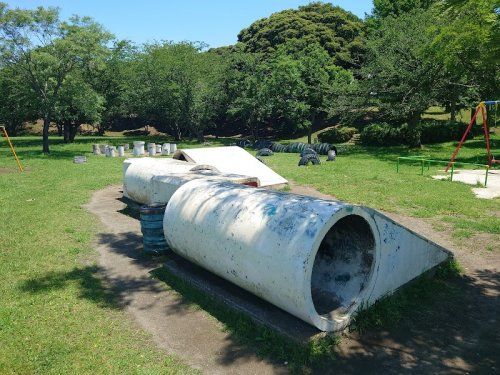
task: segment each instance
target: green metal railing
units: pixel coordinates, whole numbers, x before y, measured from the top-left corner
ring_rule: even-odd
[[[410,156],[406,157],[397,157],[397,173],[399,173],[400,165],[400,161],[409,161],[416,162],[420,163],[421,171],[422,176],[426,166],[429,171],[431,164],[442,164],[447,165],[451,162],[449,161],[432,159],[428,156]],[[478,167],[485,168],[485,174],[484,187],[488,186],[487,185],[488,177],[490,166],[482,164],[470,163],[452,161],[451,164],[450,180],[453,181],[453,177],[455,170],[455,165],[460,166],[473,166]]]

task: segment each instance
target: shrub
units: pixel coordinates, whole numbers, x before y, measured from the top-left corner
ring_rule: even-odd
[[[381,123],[373,123],[364,127],[360,134],[361,138],[361,142],[366,145],[373,146],[383,146],[400,145],[405,143],[406,138],[407,128],[406,124],[402,126],[397,127],[397,126],[383,122]]]
[[[467,124],[461,122],[451,121],[427,120],[422,120],[420,124],[421,138],[422,143],[429,144],[450,141],[458,141],[466,130]],[[471,131],[469,134],[468,138],[471,138],[483,131],[481,127],[476,125],[472,127]]]
[[[323,143],[344,143],[350,140],[354,135],[357,131],[357,129],[353,127],[336,127],[331,129],[330,129],[318,134],[318,140]]]

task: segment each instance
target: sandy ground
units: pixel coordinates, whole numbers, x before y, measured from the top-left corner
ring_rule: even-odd
[[[486,187],[477,187],[471,188],[477,198],[492,199],[500,197],[500,170],[490,170],[488,173],[488,178]],[[484,185],[486,176],[486,170],[456,170],[453,176],[453,181],[465,183],[466,184],[475,186],[480,185]],[[435,179],[441,180],[451,178],[449,173],[445,175],[439,175],[431,176]]]
[[[387,215],[411,229],[452,250],[466,270],[467,276],[457,282],[462,294],[460,300],[452,303],[437,304],[429,317],[418,313],[415,318],[404,319],[397,327],[370,332],[362,335],[351,333],[344,334],[336,356],[337,364],[321,373],[351,374],[366,373],[385,374],[418,373],[450,374],[483,373],[499,373],[500,334],[499,317],[500,271],[498,252],[482,253],[471,252],[467,243],[457,247],[443,232],[436,232],[427,221],[391,214]],[[159,266],[154,260],[146,261],[139,259],[140,241],[140,226],[138,221],[122,213],[125,206],[120,200],[122,187],[113,186],[95,192],[86,208],[100,219],[104,228],[96,240],[95,247],[99,252],[103,278],[115,291],[124,308],[143,329],[150,333],[156,345],[168,353],[178,356],[186,363],[208,374],[257,374],[286,373],[286,366],[261,359],[248,347],[237,344],[228,333],[222,331],[220,323],[202,311],[193,309],[175,292],[166,290],[164,284],[150,278],[149,272]],[[322,194],[311,188],[292,184],[292,192],[326,198],[333,198]]]

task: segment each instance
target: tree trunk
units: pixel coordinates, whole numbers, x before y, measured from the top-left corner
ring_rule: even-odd
[[[421,136],[419,127],[420,119],[420,114],[415,114],[411,116],[408,122],[408,128],[409,132],[408,143],[411,148],[420,148],[422,147],[421,140]]]
[[[456,103],[453,99],[450,104],[450,120],[453,122],[457,121],[456,120],[456,114],[457,110],[456,107]]]
[[[105,130],[107,127],[106,125],[102,123],[103,124],[99,124],[97,128],[98,130],[97,135],[99,136],[103,136],[105,134]]]
[[[73,143],[77,133],[80,126],[79,124],[72,124],[70,125],[69,138],[69,142],[72,143]]]
[[[56,123],[57,130],[58,132],[58,136],[63,136],[63,125],[59,123]]]
[[[199,143],[204,143],[205,141],[204,137],[203,130],[199,130],[198,132],[197,130],[197,139]]]
[[[44,117],[43,128],[43,153],[49,154],[50,153],[49,144],[49,129],[51,121],[51,115],[47,113]]]
[[[70,122],[65,122],[63,125],[63,139],[65,143],[69,143],[70,139],[70,126],[71,126]]]
[[[9,135],[10,136],[14,137],[18,135],[18,130],[21,126],[17,123],[13,121],[8,124],[6,124],[6,128]]]
[[[308,135],[307,133],[308,143],[311,144],[312,144],[312,138],[313,128],[315,124],[316,119],[316,115],[314,112],[311,116],[311,122],[309,127],[308,128]]]

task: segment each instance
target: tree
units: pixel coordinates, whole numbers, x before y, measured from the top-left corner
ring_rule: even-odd
[[[129,77],[127,71],[127,65],[130,64],[136,55],[136,47],[128,41],[120,40],[122,41],[115,41],[112,46],[99,64],[93,64],[87,67],[83,74],[85,82],[89,83],[92,89],[104,99],[104,107],[101,114],[101,121],[94,123],[99,135],[103,135],[106,130],[112,127],[115,122],[130,114],[131,103],[128,102],[128,96],[126,91],[128,86],[126,82]]]
[[[462,97],[462,103],[474,104],[481,100],[498,97],[500,84],[500,16],[498,10],[498,0],[449,0],[436,6],[440,15],[432,27],[435,31],[432,37],[429,49],[429,58],[435,59],[441,63],[447,71],[453,73],[454,79],[449,80],[450,91],[455,93],[458,103]]]
[[[36,120],[36,110],[33,106],[33,95],[29,88],[19,77],[18,72],[10,67],[5,67],[0,70],[0,123],[4,124],[9,134],[13,136],[17,135],[19,131],[23,126],[26,121]]]
[[[0,56],[3,64],[16,67],[19,71],[23,80],[28,84],[36,95],[38,111],[43,119],[43,152],[49,153],[49,128],[54,115],[56,102],[65,79],[72,71],[92,64],[106,52],[106,43],[111,39],[111,35],[103,30],[101,26],[88,17],[81,18],[74,15],[68,22],[60,21],[57,9],[40,7],[34,10],[8,9],[6,4],[0,2]]]
[[[227,93],[225,90],[225,82],[224,78],[227,68],[222,59],[219,55],[209,52],[197,53],[197,67],[196,78],[194,82],[193,101],[190,110],[190,121],[188,125],[189,131],[196,136],[199,142],[203,142],[205,129],[216,126],[216,122],[221,118],[227,109],[228,103]]]
[[[310,44],[318,44],[325,49],[333,59],[333,63],[346,68],[359,67],[363,60],[364,42],[363,22],[353,14],[331,4],[315,2],[305,6],[301,6],[296,10],[289,9],[273,14],[269,17],[256,21],[238,34],[238,42],[243,43],[245,52],[272,54],[283,44],[291,41],[295,41],[294,45],[298,52]]]
[[[425,10],[429,8],[437,0],[373,0],[374,7],[373,12],[373,16],[376,18],[384,18],[390,16],[396,17],[402,15],[402,14],[411,12],[415,10]]]
[[[276,54],[275,58],[270,61],[269,68],[269,75],[265,81],[264,90],[266,91],[265,96],[268,100],[270,111],[268,122],[275,130],[279,130],[284,134],[290,135],[295,133],[300,130],[309,129],[311,124],[309,118],[310,106],[305,101],[307,88],[302,76],[301,62],[284,52]]]
[[[225,69],[220,54],[202,51],[205,46],[192,43],[163,43],[144,46],[144,48],[128,66],[129,75],[128,99],[136,113],[161,130],[173,135],[177,141],[185,135],[195,136],[202,142],[204,129],[213,124],[224,106],[225,96],[223,89]]]
[[[266,96],[268,92],[265,88],[266,83],[267,69],[266,64],[258,59],[255,55],[243,52],[233,56],[230,66],[232,70],[232,75],[228,85],[228,90],[232,98],[233,98],[228,109],[228,114],[233,120],[244,124],[247,129],[251,132],[252,136],[255,140],[259,139],[261,129],[269,115],[270,109],[270,102]]]
[[[73,142],[79,128],[83,124],[88,124],[92,125],[101,122],[101,116],[104,110],[105,99],[100,95],[87,83],[83,79],[79,72],[73,72],[71,75],[67,76],[57,99],[54,112],[54,119],[57,123],[62,125],[64,141],[69,143]]]
[[[410,146],[420,147],[420,136],[418,128],[422,114],[435,102],[442,86],[444,70],[439,62],[426,56],[426,49],[431,39],[429,28],[435,20],[435,14],[432,9],[427,11],[415,11],[403,14],[398,17],[389,16],[382,20],[378,31],[371,36],[367,43],[368,50],[366,66],[362,69],[363,80],[361,84],[361,96],[368,99],[366,105],[372,105],[379,108],[381,116],[387,120],[395,122],[404,121],[408,122]]]

